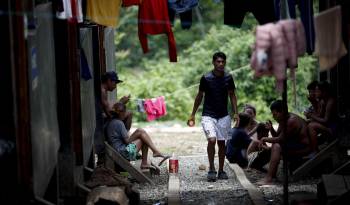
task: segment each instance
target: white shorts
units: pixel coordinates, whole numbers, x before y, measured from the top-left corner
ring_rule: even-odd
[[[218,140],[229,140],[230,136],[229,138],[228,132],[231,128],[231,119],[229,115],[226,116],[222,118],[218,119],[217,119],[207,116],[202,116],[202,120],[201,122],[203,129],[204,132],[207,138],[215,138]]]

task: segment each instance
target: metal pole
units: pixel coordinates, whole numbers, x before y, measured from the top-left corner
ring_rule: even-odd
[[[288,199],[288,169],[287,154],[287,150],[284,148],[287,146],[282,146],[283,166],[283,203],[284,205],[288,205],[289,204]],[[283,82],[282,103],[283,101],[284,111],[284,118],[282,123],[284,140],[286,138],[287,120],[288,114],[287,93],[287,81],[286,78]],[[287,0],[282,0],[280,5],[280,9],[281,19],[285,19],[290,18],[289,13],[288,3]],[[286,141],[281,142],[285,145]],[[286,72],[286,71],[287,70],[283,71]]]

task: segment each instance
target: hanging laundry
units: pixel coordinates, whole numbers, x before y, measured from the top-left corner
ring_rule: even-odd
[[[342,33],[342,18],[341,9],[340,5],[320,13],[315,18],[316,40],[316,46],[315,53],[319,58],[320,71],[324,71],[330,69],[335,66],[340,58],[344,56],[347,52],[343,42]]]
[[[287,64],[291,71],[292,79],[294,79],[294,70],[297,66],[297,57],[303,55],[305,51],[305,36],[302,35],[304,32],[300,22],[295,20],[284,20],[275,24],[271,23],[263,25],[257,27],[256,32],[256,38],[251,59],[251,66],[255,71],[255,76],[260,77],[264,75],[275,76],[276,82],[276,89],[281,92],[283,88],[283,81],[286,77],[286,72]]]
[[[142,2],[142,0],[123,0],[122,3],[123,8],[124,7],[128,7],[136,5],[140,5]]]
[[[178,14],[185,12],[189,10],[191,10],[198,5],[199,0],[168,0],[168,7],[173,10]]]
[[[306,49],[307,53],[311,55],[313,52],[315,48],[315,33],[313,13],[313,1],[311,0],[287,0],[288,4],[289,12],[291,18],[295,19],[296,17],[296,6],[298,6],[298,9],[300,13],[300,17],[303,25],[306,39]],[[280,18],[280,5],[281,0],[275,0],[275,13],[279,20]]]
[[[192,25],[192,10],[189,10],[182,13],[178,14],[180,18],[181,26],[182,29],[190,29]],[[169,8],[169,19],[170,21],[172,26],[173,26],[176,14],[177,13],[173,10]]]
[[[144,106],[144,102],[146,102],[142,99],[136,99],[136,101],[137,111],[143,113],[145,112]]]
[[[61,0],[61,2],[58,2],[57,5],[60,5],[56,14],[57,18],[62,19],[67,19],[70,21],[76,22],[79,23],[83,22],[82,4],[82,0]]]
[[[98,24],[105,26],[115,27],[118,25],[119,21],[120,9],[122,4],[122,0],[87,0],[87,11],[86,15],[88,19]]]
[[[79,50],[82,52],[80,52],[81,56],[80,54],[81,70],[81,77],[86,81],[92,79],[92,77],[89,66],[87,60],[85,53],[83,49]]]
[[[177,58],[175,40],[173,33],[171,29],[171,25],[169,20],[167,0],[143,0],[139,7],[138,24],[139,32],[138,30],[139,38],[144,53],[147,53],[149,51],[147,39],[147,35],[166,34],[168,37],[169,57],[171,62],[176,62]]]
[[[189,29],[192,25],[192,9],[196,7],[198,4],[199,0],[168,0],[169,14],[169,18],[172,24],[172,26],[176,15],[179,15],[180,17],[181,23],[181,27],[184,29]]]
[[[246,13],[248,12],[252,12],[254,16],[260,24],[264,24],[268,23],[273,22],[277,19],[274,12],[274,0],[263,0],[265,1],[259,0],[224,0],[224,24],[227,25],[236,27],[240,27],[243,22]]]
[[[160,96],[160,97],[149,99],[145,99],[144,106],[147,116],[147,121],[151,121],[159,118],[167,114],[165,101],[165,97],[164,96]]]

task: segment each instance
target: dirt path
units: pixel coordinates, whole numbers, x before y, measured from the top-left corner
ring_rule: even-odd
[[[144,128],[150,135],[153,141],[158,148],[163,152],[170,154],[174,153],[175,155],[180,156],[197,155],[201,155],[206,154],[207,141],[200,127],[195,127],[193,128],[176,126],[174,127],[163,127],[159,128],[149,127]]]

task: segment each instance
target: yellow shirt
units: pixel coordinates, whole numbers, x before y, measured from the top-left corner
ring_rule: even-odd
[[[87,19],[88,19],[98,24],[105,26],[115,27],[118,25],[119,21],[120,9],[122,4],[122,0],[88,0],[87,3]]]

